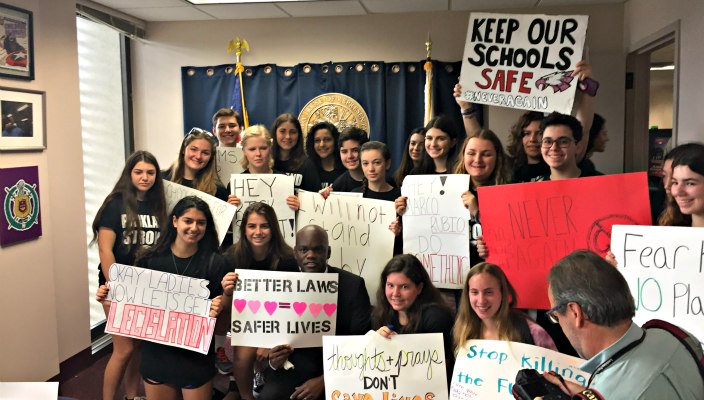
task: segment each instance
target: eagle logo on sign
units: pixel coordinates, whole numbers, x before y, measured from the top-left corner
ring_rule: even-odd
[[[28,185],[22,178],[13,186],[4,188],[6,195],[4,202],[5,217],[8,223],[8,230],[24,231],[29,229],[34,225],[38,223],[39,208],[38,197],[36,190],[36,184],[32,185]]]

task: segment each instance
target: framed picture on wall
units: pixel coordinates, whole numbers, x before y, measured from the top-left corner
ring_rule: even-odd
[[[13,89],[0,87],[0,114],[2,123],[0,135],[0,150],[42,150],[46,148],[45,105],[45,92],[39,91]]]
[[[2,3],[0,3],[0,77],[30,80],[34,80],[34,60],[33,37],[33,12]]]

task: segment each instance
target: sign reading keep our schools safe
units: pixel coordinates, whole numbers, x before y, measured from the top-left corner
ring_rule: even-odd
[[[462,88],[461,99],[469,102],[545,112],[558,111],[567,114],[571,112],[578,80],[572,76],[576,62],[581,61],[588,20],[588,16],[568,15],[559,16],[539,14],[522,15],[516,14],[471,13],[463,57],[460,84]]]

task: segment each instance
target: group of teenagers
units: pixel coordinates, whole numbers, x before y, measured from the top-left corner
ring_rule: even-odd
[[[244,129],[241,116],[231,109],[220,109],[213,117],[213,133],[195,128],[183,138],[176,161],[163,172],[153,154],[138,150],[128,158],[116,185],[98,211],[92,226],[100,257],[98,298],[109,315],[108,285],[112,263],[127,264],[207,280],[212,301],[210,316],[218,318],[215,335],[229,331],[233,286],[239,269],[340,273],[340,286],[359,293],[340,293],[336,334],[363,334],[371,328],[393,341],[394,334],[442,332],[450,373],[455,353],[470,339],[490,339],[522,342],[575,354],[571,346],[548,329],[557,320],[546,314],[542,322],[515,308],[517,295],[500,266],[482,261],[490,251],[481,234],[477,188],[483,186],[565,179],[599,175],[588,156],[603,149],[607,139],[604,119],[593,113],[591,99],[582,93],[575,116],[529,112],[522,115],[511,130],[507,154],[497,134],[478,125],[472,104],[459,100],[460,86],[454,87],[467,138],[460,144],[461,131],[452,118],[440,115],[408,135],[400,166],[393,175],[387,173],[391,164],[389,148],[383,143],[369,140],[365,131],[352,127],[339,132],[330,122],[319,122],[309,129],[304,143],[300,122],[291,113],[278,116],[270,128],[257,124]],[[284,242],[273,207],[257,202],[245,208],[237,242],[220,244],[209,206],[195,195],[181,199],[169,213],[166,207],[162,178],[206,193],[238,206],[242,202],[219,181],[216,171],[217,142],[221,147],[241,146],[243,174],[292,174],[296,190],[319,191],[325,198],[336,192],[361,192],[363,197],[393,201],[399,217],[405,212],[406,200],[399,188],[407,174],[470,174],[470,185],[459,199],[470,212],[470,258],[474,264],[465,278],[462,290],[448,295],[435,288],[421,262],[412,255],[402,254],[400,217],[389,226],[397,238],[393,257],[382,270],[375,305],[372,309],[362,278],[327,265],[329,254],[327,235],[320,227],[309,226],[299,229],[293,249]],[[321,399],[324,395],[321,349],[294,349],[285,344],[272,344],[271,348],[250,348],[227,342],[219,352],[214,344],[206,355],[156,343],[112,335],[113,351],[104,373],[103,399],[113,399],[122,383],[126,399],[137,399],[141,380],[148,399],[212,399],[213,380],[224,354],[231,362],[225,372],[233,375],[227,399]],[[664,161],[664,190],[668,194],[658,224],[704,227],[704,144],[690,143],[673,148]],[[581,80],[592,74],[587,64],[579,63],[574,75]],[[286,204],[296,211],[301,205],[297,195],[287,197]]]

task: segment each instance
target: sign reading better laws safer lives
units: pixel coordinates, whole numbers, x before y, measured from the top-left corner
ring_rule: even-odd
[[[576,62],[581,61],[588,20],[588,16],[559,16],[536,14],[523,15],[515,14],[471,13],[463,57],[460,84],[462,88],[461,99],[468,102],[545,112],[556,111],[570,115],[578,82],[572,75]]]
[[[233,293],[233,300],[231,318],[231,340],[233,346],[272,347],[282,344],[289,344],[294,347],[321,347],[323,335],[334,335],[336,330],[338,287],[338,273],[315,273],[263,271],[241,269],[236,271],[238,275]]]
[[[704,342],[704,228],[660,226],[639,226],[615,225],[612,230],[611,241],[611,248],[618,262],[618,268],[627,281],[636,305],[635,323],[642,324],[652,319],[660,319],[676,325],[690,332],[700,341]]]
[[[207,287],[208,281],[154,270],[119,264],[113,264],[109,269],[108,295],[106,299],[112,301],[107,321],[105,332],[154,342],[207,354],[215,327],[216,319],[209,316],[211,302],[209,298],[210,292]]]
[[[365,336],[323,336],[323,358],[326,399],[337,400],[355,399],[362,400],[447,400],[447,381],[443,337],[441,333],[414,334],[400,334],[388,339],[373,331],[369,331]]]
[[[332,255],[328,261],[330,265],[351,272],[363,278],[372,303],[376,297],[380,274],[385,265],[393,257],[394,234],[387,228],[396,217],[394,203],[389,201],[347,196],[329,196],[326,200],[318,193],[300,190],[298,194],[301,203],[297,219],[299,229],[310,224],[321,226],[327,232]]]
[[[187,196],[195,196],[201,199],[207,203],[212,214],[219,242],[220,244],[224,239],[229,226],[231,225],[237,211],[237,207],[208,194],[179,184],[164,180],[165,200],[169,214],[178,201]]]
[[[440,288],[461,289],[465,278],[471,265],[469,258],[469,211],[464,207],[461,196],[469,187],[469,175],[462,174],[452,175],[410,175],[405,178],[401,187],[402,195],[407,197],[407,206],[403,218],[403,251],[419,258],[426,269],[434,285]]]
[[[554,371],[565,379],[586,387],[590,375],[578,368],[585,360],[567,355],[548,349],[528,344],[495,340],[469,340],[458,352],[450,382],[450,400],[484,399],[501,400],[514,400],[511,390],[518,371],[522,369],[534,369],[540,372]]]
[[[484,237],[489,253],[486,260],[501,267],[517,292],[519,308],[549,309],[546,277],[553,264],[576,249],[590,249],[604,256],[610,250],[611,228],[614,224],[650,225],[651,219],[647,179],[646,172],[635,173],[589,177],[551,181],[481,187],[477,190]]]
[[[242,223],[243,213],[251,203],[264,202],[273,208],[277,216],[281,232],[287,244],[291,247],[295,247],[295,211],[288,206],[286,202],[287,197],[294,194],[294,177],[282,174],[232,174],[230,180],[231,194],[236,195],[241,201],[233,225],[233,239],[235,243],[239,240],[239,227]]]

